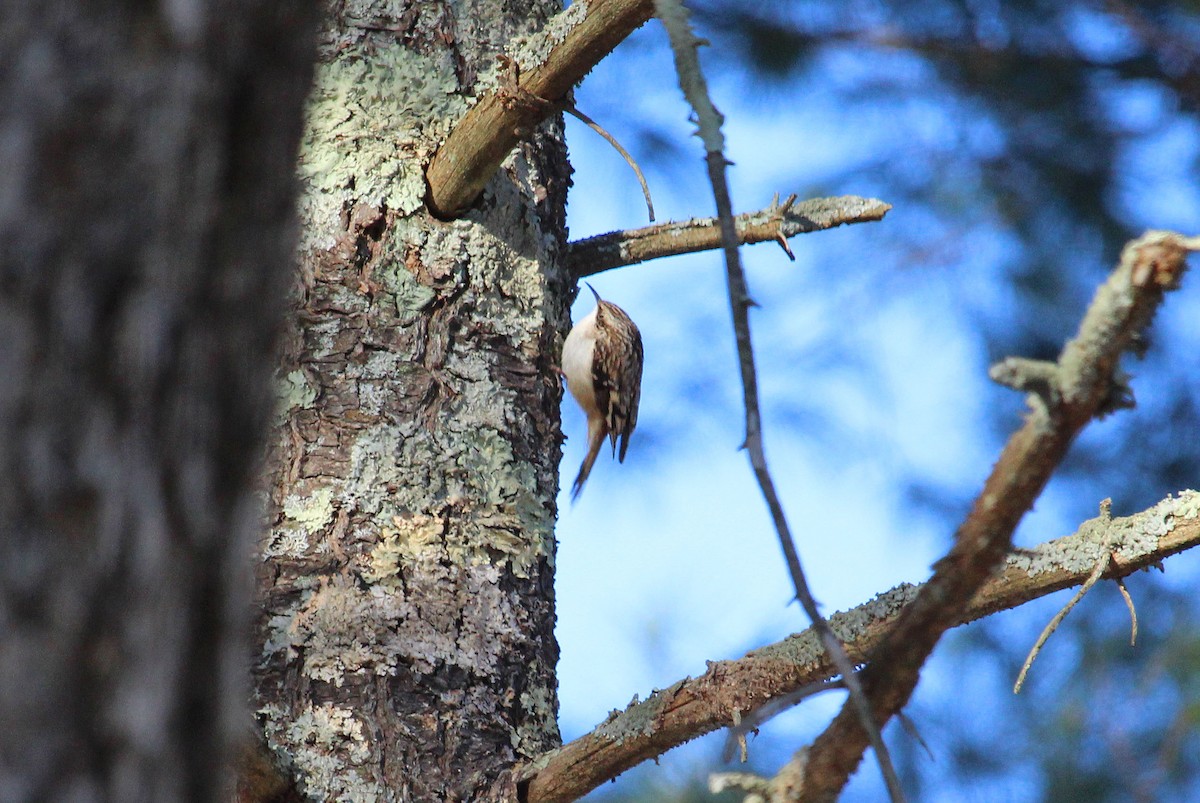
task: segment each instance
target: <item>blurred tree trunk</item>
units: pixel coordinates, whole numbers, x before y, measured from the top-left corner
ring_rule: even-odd
[[[295,326],[285,347],[271,499],[272,526],[263,539],[258,584],[262,602],[256,690],[260,723],[286,788],[242,788],[243,801],[303,795],[316,800],[476,800],[513,798],[509,768],[557,743],[553,582],[560,388],[552,370],[567,317],[568,285],[559,264],[565,241],[564,207],[569,173],[558,119],[531,134],[489,184],[473,211],[456,222],[440,222],[425,212],[423,166],[495,67],[497,55],[512,37],[536,32],[562,6],[548,0],[337,4],[323,32],[299,171],[303,179],[301,268],[292,297]]]
[[[312,8],[272,2],[72,3],[7,0],[0,11],[0,308],[0,696],[0,800],[216,801],[229,793],[222,764],[243,727],[250,576],[245,565],[259,513],[252,493],[272,407],[270,376],[294,245],[294,163],[312,60]]]

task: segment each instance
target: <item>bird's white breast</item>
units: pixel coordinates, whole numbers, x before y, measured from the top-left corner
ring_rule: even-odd
[[[577,323],[572,329],[564,342],[562,356],[562,369],[566,377],[569,391],[589,417],[596,411],[596,405],[592,375],[592,369],[596,330],[596,312],[594,308],[590,313]]]

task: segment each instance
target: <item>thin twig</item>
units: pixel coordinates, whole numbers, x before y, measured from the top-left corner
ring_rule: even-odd
[[[931,761],[936,760],[934,754],[920,733],[915,723],[903,711],[899,711],[896,716],[904,729],[924,750],[926,754]]]
[[[716,218],[694,218],[689,220],[607,233],[572,242],[568,245],[567,268],[577,280],[603,271],[664,257],[722,248],[720,224]],[[772,204],[762,210],[737,215],[734,219],[738,242],[744,244],[784,241],[799,234],[829,229],[842,225],[878,221],[891,209],[891,205],[877,199],[850,195],[812,199],[789,205]]]
[[[1028,672],[1046,642],[1073,608],[1080,601],[1102,576],[1107,569],[1111,560],[1111,554],[1106,549],[1097,561],[1092,573],[1067,604],[1063,606],[1043,629],[1027,656],[1014,685],[1013,694],[1019,693],[1023,685]]]
[[[1126,586],[1123,578],[1118,578],[1116,581],[1118,588],[1128,608],[1131,618],[1131,634],[1130,647],[1136,646],[1136,640],[1138,632],[1138,623],[1136,609],[1131,596]]]
[[[681,87],[696,114],[715,200],[726,261],[728,288],[739,357],[745,401],[746,429],[745,448],[774,523],[797,596],[842,675],[863,727],[868,734],[892,801],[901,801],[905,798],[885,743],[873,718],[869,704],[842,644],[821,614],[807,583],[784,512],[767,465],[763,443],[755,366],[749,326],[748,309],[751,303],[738,249],[738,240],[725,173],[724,141],[721,132],[723,118],[712,103],[699,63],[697,51],[700,42],[691,31],[686,11],[679,0],[655,0],[655,13],[667,30]]]
[[[742,729],[742,721],[741,712],[735,708],[732,713],[732,724],[723,754],[723,760],[727,763],[732,759],[735,742],[739,752],[740,762],[744,764],[748,762],[748,747],[746,735],[748,731]],[[736,739],[733,737],[736,731]]]
[[[647,182],[642,171],[637,163],[624,147],[606,130],[593,119],[575,107],[572,103],[564,102],[560,107],[565,111],[578,119],[607,141],[624,159],[634,172],[640,184],[648,210],[648,218],[652,224],[655,220],[653,202]]]
[[[524,766],[517,779],[528,803],[568,803],[637,765],[699,736],[729,726],[732,711],[750,711],[798,688],[836,676],[837,672],[813,627],[776,643],[755,650],[736,660],[712,661],[703,675],[686,678],[610,716],[592,731]],[[1080,557],[1105,534],[1088,521],[1075,533],[1008,556],[1006,568],[988,578],[953,624],[959,626],[1085,582],[1094,565]],[[1131,516],[1112,520],[1108,543],[1119,553],[1110,570],[1110,576],[1124,576],[1157,564],[1174,554],[1200,546],[1200,493],[1188,491]],[[828,618],[855,663],[864,663],[896,625],[903,609],[919,594],[920,587],[904,585],[883,593],[868,602]]]
[[[778,696],[747,714],[737,713],[728,732],[722,756],[726,763],[732,759],[734,746],[742,746],[743,764],[745,760],[745,735],[757,730],[769,720],[795,706],[807,698],[832,690],[845,689],[847,685],[841,678],[831,680],[827,679],[805,685],[791,692]]]

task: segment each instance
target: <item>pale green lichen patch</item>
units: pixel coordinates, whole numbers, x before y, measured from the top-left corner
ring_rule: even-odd
[[[366,513],[379,513],[390,496],[389,486],[407,485],[397,460],[401,447],[405,442],[400,431],[393,425],[382,423],[358,432],[350,451],[351,457],[348,474],[347,493],[353,500],[357,508]]]
[[[513,37],[505,50],[517,64],[521,72],[527,72],[545,64],[554,48],[561,44],[570,32],[587,16],[588,4],[585,0],[576,0],[570,6],[547,21],[546,25],[530,35]],[[501,84],[502,67],[494,66],[481,75],[475,89],[476,95],[482,95]]]
[[[394,413],[397,386],[404,388],[411,387],[427,371],[394,351],[382,350],[366,351],[365,360],[359,365],[349,364],[345,374],[356,381],[356,391],[360,413],[366,416],[383,417]]]
[[[1080,572],[1090,570],[1106,552],[1114,552],[1119,560],[1133,560],[1149,554],[1157,549],[1161,538],[1172,531],[1176,519],[1194,516],[1200,495],[1192,491],[1184,491],[1176,498],[1165,499],[1150,509],[1128,517],[1110,518],[1106,513],[1083,522],[1075,534],[1021,553],[1010,555],[1007,561],[1009,566],[1035,575],[1049,571],[1061,570]]]
[[[595,730],[597,736],[616,743],[621,743],[627,738],[648,735],[654,733],[664,708],[674,694],[669,690],[656,692],[643,702],[638,702],[637,696],[624,711],[612,717]]]
[[[507,440],[493,429],[481,429],[473,433],[463,431],[462,436],[470,439],[458,453],[455,462],[462,468],[462,475],[470,484],[470,490],[474,492],[472,498],[482,507],[505,509],[509,507],[514,499],[520,495],[523,489],[531,486],[532,469],[528,464],[518,463]]]
[[[437,293],[431,288],[420,283],[399,259],[386,259],[377,266],[376,273],[383,288],[394,301],[398,322],[405,327],[413,323],[437,297]]]
[[[425,192],[424,165],[431,152],[466,110],[449,53],[436,57],[401,48],[350,50],[318,69],[309,101],[307,126],[300,150],[299,172],[312,191],[353,198],[408,214],[422,207]]]
[[[314,536],[318,535],[334,518],[334,490],[327,486],[315,489],[310,495],[290,495],[284,499],[282,507],[283,521],[272,530],[263,547],[262,554],[264,559],[279,557],[300,557],[307,553]]]
[[[334,513],[333,496],[333,488],[326,486],[318,488],[311,494],[303,497],[294,495],[286,497],[282,507],[285,518],[311,533],[320,530],[332,521]]]
[[[473,319],[490,332],[515,342],[536,344],[544,321],[541,308],[547,303],[545,281],[538,259],[550,244],[532,241],[528,233],[537,227],[533,221],[523,221],[519,226],[510,221],[484,223],[472,220],[461,220],[431,232],[421,242],[420,260],[426,266],[453,266],[455,286],[466,284],[467,276],[474,295]],[[493,181],[488,192],[498,191],[503,196],[494,200],[499,207],[518,209],[527,205],[509,182]],[[484,230],[502,224],[511,235],[506,243]]]
[[[277,418],[282,418],[291,410],[295,408],[309,408],[317,398],[317,390],[307,379],[303,371],[297,369],[290,372],[276,385],[277,394],[276,413]]]
[[[303,556],[309,549],[309,538],[306,532],[301,528],[277,527],[270,534],[262,549],[262,556],[263,560],[281,557],[298,558]]]
[[[1175,515],[1183,519],[1193,519],[1200,515],[1200,494],[1192,490],[1186,490],[1180,492],[1175,508]]]
[[[462,487],[454,489],[457,495],[473,500],[471,520],[480,527],[477,555],[480,560],[493,560],[497,551],[508,555],[514,572],[523,578],[540,557],[551,551],[553,519],[547,507],[538,501],[536,478],[531,464],[517,460],[508,441],[495,430],[484,428],[472,433],[462,433],[464,438],[470,437],[457,452],[455,460],[461,468]]]
[[[385,787],[364,777],[359,768],[367,768],[372,760],[372,750],[365,736],[362,724],[351,711],[328,704],[309,706],[284,728],[267,726],[268,738],[276,744],[281,738],[286,746],[285,750],[303,780],[304,790],[309,799],[349,801],[356,803],[371,803],[393,799]]]
[[[812,665],[823,659],[824,649],[814,631],[810,629],[790,636],[782,641],[751,652],[749,655],[757,657],[780,660],[800,666]]]
[[[362,576],[366,581],[392,588],[399,586],[401,566],[424,559],[438,559],[444,552],[442,546],[444,542],[442,522],[430,516],[418,514],[405,517],[397,516],[393,518],[393,526],[382,528],[379,542],[366,554]]]
[[[917,596],[921,586],[904,583],[880,594],[870,601],[850,610],[834,613],[828,620],[831,628],[840,640],[848,644],[856,642],[871,625],[894,616]],[[797,666],[813,666],[824,660],[825,650],[815,632],[809,629],[776,643],[751,652],[747,656],[763,659],[784,661]]]
[[[848,611],[836,613],[829,619],[830,625],[836,635],[845,642],[849,643],[855,641],[867,627],[879,621],[887,619],[895,615],[916,597],[921,587],[905,583],[879,594],[868,602]]]
[[[264,656],[269,656],[277,652],[286,651],[286,657],[290,660],[294,659],[297,655],[294,645],[295,640],[292,631],[292,626],[295,621],[295,616],[284,614],[278,614],[270,617],[268,624],[268,635],[262,651]]]
[[[521,694],[520,701],[522,710],[528,715],[511,735],[512,746],[523,756],[539,755],[544,750],[546,739],[545,723],[554,721],[556,715],[555,696],[552,690],[540,685],[528,689]],[[528,675],[532,677],[538,675],[538,667],[531,666]]]
[[[361,431],[351,451],[351,492],[358,510],[390,517],[394,530],[384,528],[366,569],[368,579],[382,579],[408,559],[417,560],[436,545],[435,559],[463,564],[494,561],[498,553],[508,554],[516,571],[521,574],[547,551],[553,523],[543,505],[535,504],[533,467],[517,462],[506,439],[480,421],[473,427],[465,420],[435,435],[421,428],[402,434],[395,426],[381,425]],[[430,517],[446,507],[448,500],[471,500],[455,512],[455,519],[469,524],[444,539]]]

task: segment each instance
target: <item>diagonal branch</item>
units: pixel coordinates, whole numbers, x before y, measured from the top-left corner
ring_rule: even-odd
[[[848,689],[850,701],[875,752],[891,801],[904,801],[904,795],[878,726],[874,720],[859,681],[841,643],[822,616],[806,580],[789,526],[766,461],[748,311],[752,303],[740,260],[739,245],[725,172],[727,161],[724,155],[723,118],[712,103],[700,66],[697,51],[701,41],[692,33],[687,14],[680,0],[655,0],[655,13],[667,30],[681,87],[687,100],[695,111],[716,206],[727,270],[727,282],[744,392],[746,435],[744,446],[775,527],[797,598],[822,640]]]
[[[1150,232],[1126,246],[1115,271],[1095,295],[1075,338],[1065,346],[1043,392],[1029,395],[1031,409],[1022,428],[1009,440],[968,516],[956,534],[956,544],[936,565],[934,574],[875,651],[862,676],[877,722],[885,722],[903,707],[911,695],[923,664],[944,631],[959,621],[971,598],[1010,552],[1012,533],[1068,450],[1073,438],[1091,419],[1119,407],[1128,394],[1117,361],[1150,322],[1166,290],[1175,289],[1186,267],[1187,252],[1200,247],[1200,238],[1186,239],[1170,232]],[[779,774],[795,780],[783,785],[779,800],[827,801],[834,799],[858,764],[869,741],[856,711],[846,706],[818,739]]]
[[[595,730],[541,757],[519,772],[528,803],[563,803],[577,798],[640,763],[694,738],[732,724],[735,712],[750,712],[784,695],[837,675],[812,628],[752,652],[737,660],[710,661],[705,674],[680,681],[612,715]],[[1085,522],[1075,533],[1009,556],[1004,570],[988,579],[953,624],[964,624],[1085,582],[1102,550],[1115,553],[1104,577],[1117,580],[1200,544],[1200,492],[1186,491],[1133,516]],[[829,621],[853,661],[862,664],[896,624],[904,605],[919,595],[921,586],[901,585],[853,609],[830,616]]]
[[[695,218],[687,221],[674,222],[603,234],[569,243],[567,257],[568,270],[578,279],[611,269],[663,257],[714,249],[722,247],[719,221],[714,218]],[[741,244],[786,240],[798,234],[833,228],[841,225],[881,220],[892,206],[879,200],[850,195],[812,199],[796,203],[793,196],[782,204],[775,203],[759,211],[737,215],[733,218],[737,242]]]
[[[514,87],[503,83],[482,97],[459,122],[432,159],[426,173],[428,206],[434,214],[446,220],[461,215],[474,201],[513,147],[545,118],[559,110],[556,104],[600,61],[653,14],[652,0],[577,0],[528,41],[523,51],[509,55]]]

